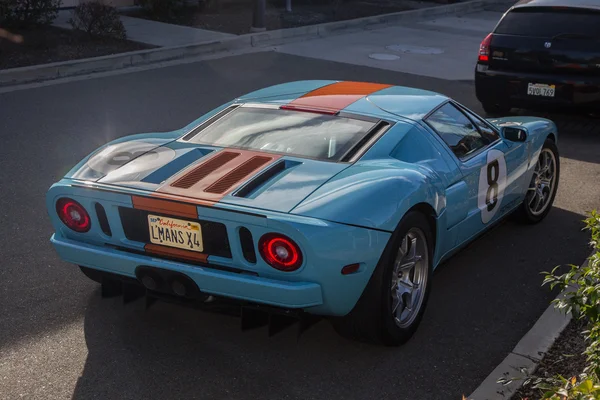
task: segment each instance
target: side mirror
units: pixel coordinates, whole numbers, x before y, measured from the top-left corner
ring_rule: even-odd
[[[524,142],[527,140],[528,134],[526,129],[521,127],[509,127],[507,126],[502,128],[502,134],[505,139],[514,142]]]

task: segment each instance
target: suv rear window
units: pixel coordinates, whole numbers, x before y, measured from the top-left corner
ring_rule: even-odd
[[[569,9],[561,9],[563,10],[537,8],[516,9],[510,12],[504,17],[496,28],[495,33],[503,34],[551,38],[559,34],[572,35],[574,39],[579,39],[577,36],[587,37],[596,39],[600,39],[600,13],[589,10]]]
[[[339,116],[297,111],[247,106],[242,106],[230,112],[210,125],[203,129],[189,140],[193,143],[211,145],[222,147],[232,147],[260,151],[266,151],[322,160],[339,162],[347,152],[355,147],[369,132],[376,124],[376,122]]]

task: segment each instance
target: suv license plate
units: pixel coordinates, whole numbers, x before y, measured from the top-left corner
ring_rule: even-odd
[[[532,96],[553,97],[555,96],[555,85],[529,83],[528,85],[527,94]]]

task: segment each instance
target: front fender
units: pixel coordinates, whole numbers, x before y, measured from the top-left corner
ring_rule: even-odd
[[[421,203],[428,203],[439,216],[446,205],[442,184],[430,175],[427,169],[393,159],[358,163],[342,172],[333,179],[322,186],[291,211],[294,214],[306,216],[347,224],[393,232],[401,219],[410,208]]]
[[[527,141],[535,144],[539,144],[540,149],[543,143],[549,135],[553,135],[556,144],[558,144],[558,130],[556,124],[551,120],[539,117],[521,116],[516,116],[512,117],[507,117],[491,119],[487,120],[500,128],[508,126],[524,127],[528,132],[528,137]]]

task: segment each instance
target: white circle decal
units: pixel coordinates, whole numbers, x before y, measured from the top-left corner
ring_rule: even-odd
[[[495,215],[500,208],[506,186],[507,176],[507,171],[504,153],[498,150],[490,150],[487,155],[487,161],[480,171],[478,191],[478,207],[481,211],[481,219],[484,224],[488,223]]]

